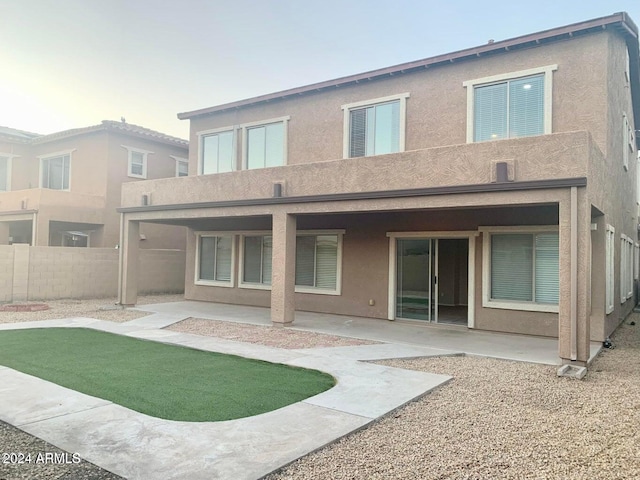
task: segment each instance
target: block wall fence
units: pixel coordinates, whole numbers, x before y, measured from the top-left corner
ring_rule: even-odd
[[[0,245],[0,302],[13,302],[70,298],[101,298],[117,296],[119,251],[115,249],[105,248],[35,247],[24,244]],[[150,250],[139,249],[139,294],[164,293],[184,293],[185,275],[185,250]]]

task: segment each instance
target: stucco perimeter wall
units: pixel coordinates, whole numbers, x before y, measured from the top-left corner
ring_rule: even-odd
[[[113,297],[117,296],[119,251],[115,249],[52,247],[31,247],[27,245],[0,246],[0,301],[6,302],[30,300],[45,300],[67,298],[92,298]],[[185,252],[181,250],[141,250],[139,260],[139,281],[140,293],[176,293],[184,290],[184,264]],[[21,263],[14,269],[14,258],[25,258]],[[26,295],[20,294],[18,299],[15,292],[26,292]]]
[[[5,302],[10,301],[12,297],[13,287],[14,254],[14,247],[7,245],[0,245],[0,302]]]

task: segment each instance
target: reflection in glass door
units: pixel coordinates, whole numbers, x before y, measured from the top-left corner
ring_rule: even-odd
[[[423,239],[397,239],[396,260],[396,317],[401,318],[431,321],[437,321],[436,315],[437,309],[437,289],[436,285],[437,271],[437,240],[421,238]]]

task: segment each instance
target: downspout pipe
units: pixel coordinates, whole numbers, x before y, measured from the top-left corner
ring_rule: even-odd
[[[577,187],[571,187],[570,202],[570,283],[571,287],[570,296],[571,354],[571,360],[576,361],[578,357],[578,318],[577,314],[578,304],[577,286],[578,274],[578,215],[577,192]]]

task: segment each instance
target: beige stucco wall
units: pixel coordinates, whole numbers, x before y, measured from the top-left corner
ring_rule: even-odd
[[[0,153],[17,155],[12,162],[11,191],[0,193],[0,221],[12,221],[8,216],[3,219],[2,213],[37,210],[36,227],[36,245],[49,245],[61,236],[53,231],[55,227],[51,222],[69,222],[68,226],[62,226],[62,230],[91,231],[90,247],[115,247],[119,242],[120,217],[116,210],[120,206],[121,184],[141,179],[128,177],[128,151],[124,146],[136,148],[149,152],[147,162],[147,178],[175,177],[176,171],[176,161],[173,157],[184,158],[188,156],[187,147],[169,143],[153,137],[143,138],[111,131],[99,130],[42,142],[35,140],[33,145],[0,143]],[[70,152],[70,191],[59,191],[39,188],[40,176],[40,157]],[[141,248],[148,249],[185,248],[184,228],[159,225],[150,225],[142,229],[145,239],[141,244]]]
[[[24,300],[40,300],[70,298],[91,298],[114,297],[117,293],[118,271],[118,250],[98,248],[32,247],[21,245],[0,245],[0,301],[5,302]],[[185,252],[180,250],[141,250],[139,259],[140,281],[139,285],[141,293],[171,293],[182,292],[184,288],[184,276]],[[14,259],[18,250],[27,254],[18,269],[14,268]],[[25,290],[25,298],[15,298],[16,288]]]
[[[466,143],[466,121],[467,93],[462,84],[466,81],[554,64],[559,68],[553,75],[553,132],[590,130],[601,149],[606,149],[606,133],[601,126],[606,117],[606,79],[607,39],[610,33],[604,32],[566,41],[479,58],[475,60],[456,62],[423,70],[417,73],[400,74],[384,79],[331,89],[316,93],[191,119],[191,146],[197,146],[197,132],[286,116],[290,116],[288,131],[288,164],[303,164],[342,158],[343,138],[343,116],[342,105],[408,92],[412,95],[407,101],[407,127],[406,150],[413,150]],[[190,148],[190,170],[195,173],[197,162],[197,148]]]

